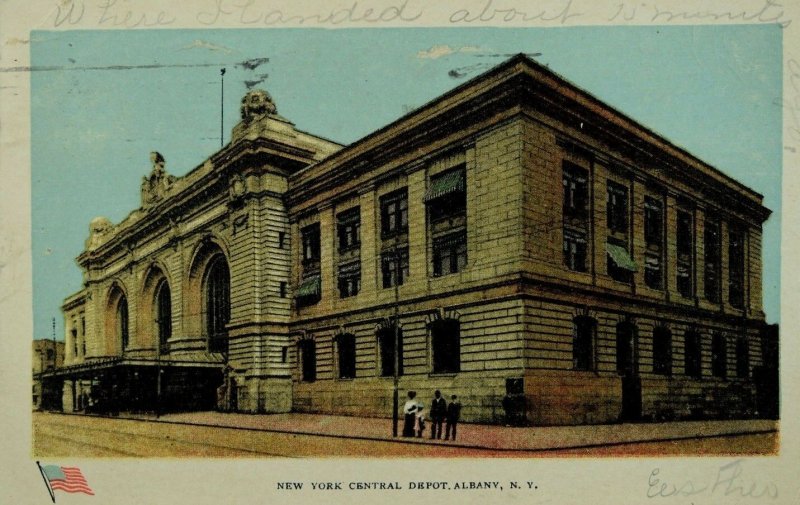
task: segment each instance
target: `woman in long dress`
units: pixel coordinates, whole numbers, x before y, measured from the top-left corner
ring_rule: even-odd
[[[416,391],[408,391],[408,399],[405,403],[403,408],[404,416],[404,425],[402,433],[403,437],[415,437],[415,428],[417,408],[417,403],[415,399],[416,395]]]

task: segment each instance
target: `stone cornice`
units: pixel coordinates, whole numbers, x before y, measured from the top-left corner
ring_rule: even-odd
[[[354,178],[403,153],[409,153],[443,135],[457,131],[480,118],[516,107],[530,108],[558,120],[565,130],[578,131],[629,157],[638,165],[664,169],[667,178],[685,178],[707,198],[723,208],[737,207],[763,222],[771,212],[761,204],[763,196],[699,159],[622,113],[612,108],[553,72],[523,56],[519,55],[475,78],[317,163],[290,176],[290,189],[286,199],[290,207]]]

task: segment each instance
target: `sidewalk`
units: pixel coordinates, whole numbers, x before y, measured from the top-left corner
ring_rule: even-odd
[[[463,447],[507,450],[512,451],[533,451],[604,446],[649,441],[659,441],[771,432],[778,431],[779,422],[771,420],[726,420],[722,421],[694,421],[663,423],[632,423],[600,425],[531,427],[509,427],[493,425],[459,423],[457,441],[430,440],[430,423],[427,428],[423,438],[395,438],[398,443],[448,444]],[[121,415],[120,418],[132,418],[171,423],[212,426],[253,430],[376,440],[392,440],[392,419],[294,413],[284,414],[251,414],[207,412],[164,414],[157,420],[152,416]],[[398,429],[402,431],[402,418]]]

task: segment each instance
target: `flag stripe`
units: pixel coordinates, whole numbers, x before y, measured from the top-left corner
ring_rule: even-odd
[[[61,490],[70,493],[82,493],[90,495],[94,495],[94,493],[91,489],[87,488],[69,488],[53,485],[52,488],[54,490]]]

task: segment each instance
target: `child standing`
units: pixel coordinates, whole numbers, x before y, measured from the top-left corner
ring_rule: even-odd
[[[415,425],[416,437],[421,438],[425,428],[424,404],[420,403],[417,406]]]

